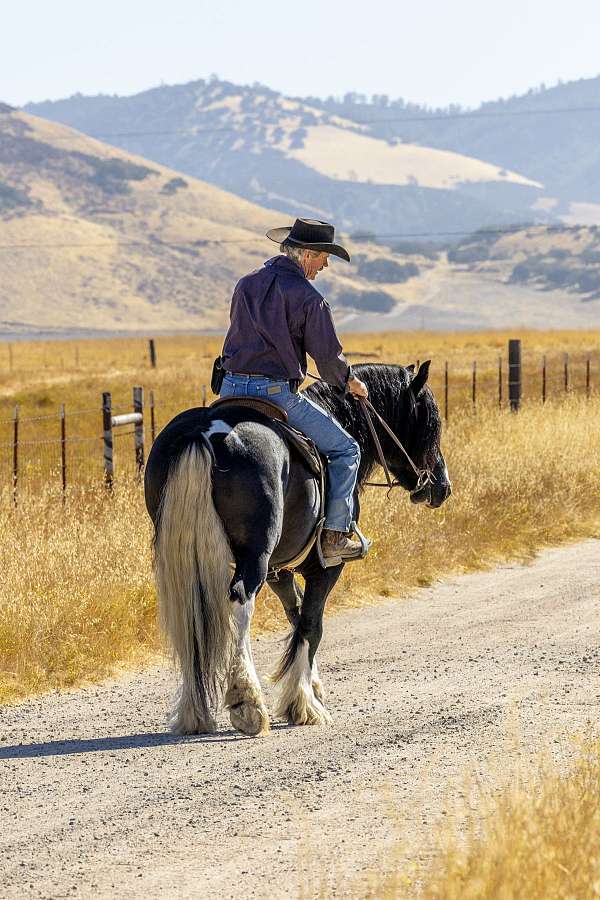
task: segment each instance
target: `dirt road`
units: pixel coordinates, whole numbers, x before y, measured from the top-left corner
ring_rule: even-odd
[[[247,739],[227,729],[211,737],[176,738],[164,730],[164,714],[174,685],[171,672],[159,669],[69,694],[47,696],[0,712],[0,897],[296,897],[322,877],[328,884],[389,861],[389,847],[400,834],[417,855],[426,856],[431,845],[431,829],[463,771],[481,772],[491,751],[500,754],[505,773],[515,762],[514,729],[506,724],[517,709],[526,752],[599,720],[600,541],[589,542],[545,552],[531,566],[507,565],[492,572],[457,578],[418,592],[411,599],[342,614],[328,620],[319,663],[335,725],[330,728],[289,728],[276,722],[268,739]],[[267,672],[279,651],[276,638],[261,638],[256,645],[258,671]]]

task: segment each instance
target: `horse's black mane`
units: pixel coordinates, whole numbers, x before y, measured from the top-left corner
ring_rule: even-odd
[[[435,462],[441,436],[441,421],[436,401],[430,389],[426,385],[416,400],[410,387],[414,377],[412,370],[398,365],[376,364],[353,365],[355,375],[367,384],[372,405],[390,426],[403,443],[416,465],[420,467],[432,467]],[[323,382],[316,382],[305,390],[306,395],[328,411],[357,441],[361,450],[361,462],[358,479],[361,483],[368,478],[377,460],[376,452],[362,408],[355,400]],[[398,458],[399,451],[381,427],[376,427],[386,458],[391,461]]]

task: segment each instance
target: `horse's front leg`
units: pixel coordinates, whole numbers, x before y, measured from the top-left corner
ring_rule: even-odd
[[[317,569],[307,576],[306,585],[298,618],[279,666],[272,679],[281,686],[275,713],[293,724],[331,724],[331,717],[324,704],[324,692],[317,668],[315,657],[322,635],[324,606],[328,595],[340,576],[343,566],[332,569]],[[288,588],[288,599],[292,599]]]
[[[237,569],[233,579],[230,591],[233,618],[236,631],[236,644],[228,679],[225,701],[233,727],[245,734],[254,736],[267,734],[269,730],[269,717],[263,698],[260,684],[254,664],[250,641],[250,629],[256,596],[263,584],[266,577],[267,562],[264,557],[248,561]]]

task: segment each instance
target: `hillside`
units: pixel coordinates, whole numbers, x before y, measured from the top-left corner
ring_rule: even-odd
[[[550,218],[538,202],[544,195],[542,182],[487,159],[413,141],[386,140],[345,117],[297,98],[293,100],[260,85],[248,87],[212,79],[182,85],[158,87],[130,97],[76,95],[68,99],[28,105],[27,110],[101,138],[114,145],[212,183],[262,205],[333,220],[345,230],[402,233],[453,230]]]
[[[93,333],[100,331],[222,330],[226,325],[231,289],[240,276],[259,264],[277,248],[263,237],[268,226],[289,220],[289,215],[252,204],[220,189],[94,140],[63,126],[22,113],[8,111],[0,115],[0,335]],[[600,290],[600,248],[595,228],[536,228],[503,235],[490,231],[469,236],[445,253],[424,243],[389,240],[388,245],[344,237],[353,257],[350,266],[334,259],[331,268],[319,278],[318,287],[331,301],[341,328],[354,330],[491,328],[498,327],[590,327],[600,324],[600,304],[592,302]]]
[[[445,110],[433,110],[385,97],[368,98],[355,94],[348,94],[341,100],[330,98],[324,101],[311,97],[310,102],[317,108],[331,115],[340,115],[351,121],[370,124],[361,126],[378,139],[403,141],[451,151],[491,162],[496,165],[515,170],[534,181],[544,184],[546,196],[554,199],[553,212],[558,215],[571,215],[579,222],[600,222],[600,208],[587,209],[580,204],[600,204],[600,76],[531,90],[525,94],[482,104],[476,111],[466,111],[456,107]]]
[[[278,251],[263,235],[268,227],[289,221],[290,216],[263,208],[200,181],[98,142],[68,128],[8,108],[0,117],[0,334],[73,332],[80,331],[222,329],[226,326],[231,291],[239,277]],[[435,261],[422,258],[405,265],[386,247],[359,247],[351,266],[335,261],[320,283],[334,307],[355,311],[390,312],[397,306],[399,285],[411,280]]]

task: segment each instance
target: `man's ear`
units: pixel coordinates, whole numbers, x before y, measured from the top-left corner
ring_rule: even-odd
[[[428,378],[431,360],[427,360],[421,364],[417,373],[411,383],[411,389],[415,398],[419,395],[426,383]]]

